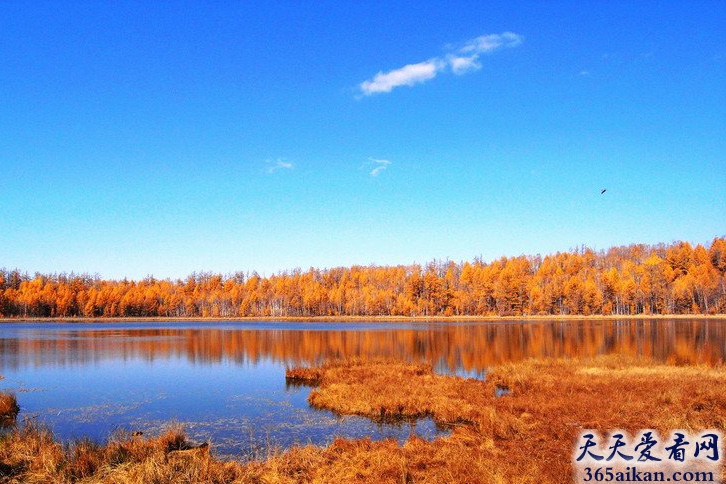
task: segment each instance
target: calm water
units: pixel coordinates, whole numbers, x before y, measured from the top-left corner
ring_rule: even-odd
[[[250,456],[272,445],[286,447],[296,442],[326,444],[335,436],[406,438],[412,431],[428,439],[440,433],[430,420],[395,425],[374,423],[361,417],[337,417],[329,412],[310,409],[306,401],[310,388],[286,386],[284,375],[286,366],[317,363],[327,358],[383,356],[432,362],[439,372],[482,378],[490,365],[531,357],[569,357],[616,353],[646,356],[673,363],[720,363],[726,357],[726,321],[702,320],[617,321],[551,321],[553,322],[371,324],[303,323],[104,323],[94,324],[18,323],[0,324],[0,364],[0,389],[16,392],[21,406],[21,417],[36,417],[51,426],[59,437],[66,439],[87,436],[101,440],[118,428],[157,434],[170,422],[181,423],[191,437],[200,441],[211,439],[218,455]]]

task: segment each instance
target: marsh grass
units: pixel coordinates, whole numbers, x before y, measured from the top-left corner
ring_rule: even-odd
[[[501,365],[490,370],[485,381],[436,375],[428,365],[381,361],[373,362],[348,361],[311,369],[309,379],[319,384],[309,397],[311,405],[343,414],[355,414],[376,418],[380,416],[431,416],[437,423],[456,424],[451,435],[431,442],[415,442],[416,452],[426,455],[425,449],[440,455],[456,449],[444,466],[457,478],[445,482],[567,482],[571,475],[570,460],[576,437],[581,429],[593,429],[603,432],[620,428],[633,434],[642,429],[657,429],[663,436],[673,429],[696,431],[708,429],[726,430],[726,366],[672,366],[618,356],[605,356],[587,360],[531,360]],[[435,482],[435,460],[407,470],[414,482]],[[406,450],[415,444],[411,440],[399,450],[409,462],[417,461],[418,456]],[[295,369],[294,376],[300,380],[306,379],[305,369]],[[475,478],[466,472],[472,467],[477,469]],[[504,396],[497,390],[502,388],[509,390]]]
[[[395,440],[335,439],[328,447],[296,446],[247,463],[220,461],[206,447],[198,448],[189,443],[180,429],[173,429],[154,439],[119,433],[103,445],[84,440],[68,445],[59,444],[48,430],[29,422],[0,439],[0,483],[82,483],[86,484],[175,483],[221,484],[226,483],[380,483],[385,484],[432,483],[560,483],[572,481],[571,454],[580,429],[623,429],[633,434],[640,429],[653,428],[663,433],[676,428],[698,431],[704,429],[726,430],[726,373],[725,367],[675,367],[617,357],[606,357],[580,361],[534,360],[492,367],[485,381],[436,375],[429,365],[382,361],[365,362],[353,360],[334,362],[315,368],[290,368],[287,381],[317,385],[309,397],[312,405],[342,414],[412,418],[429,415],[436,421],[454,426],[450,435],[430,442],[413,436],[401,446]],[[497,398],[496,389],[507,387],[511,393]]]
[[[0,392],[0,425],[8,425],[13,423],[20,409],[15,395],[7,393]]]

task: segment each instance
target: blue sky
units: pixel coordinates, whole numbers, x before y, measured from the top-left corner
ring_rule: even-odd
[[[583,244],[599,250],[620,244],[689,241],[702,244],[726,233],[726,10],[724,2],[85,2],[10,2],[0,5],[0,266],[45,272],[87,272],[109,277],[182,277],[196,270],[275,272],[282,269],[370,264],[403,264],[448,258],[456,261],[561,251]]]

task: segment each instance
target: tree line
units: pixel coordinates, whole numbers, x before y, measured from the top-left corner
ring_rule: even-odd
[[[266,278],[253,273],[217,274],[196,272],[184,279],[104,280],[97,276],[71,274],[29,275],[16,270],[0,269],[0,317],[304,317],[327,316],[399,316],[562,315],[713,314],[726,312],[726,237],[713,239],[709,247],[682,242],[655,245],[635,244],[596,252],[585,247],[545,256],[504,257],[488,262],[477,259],[469,262],[433,261],[423,265],[361,266],[285,271]]]

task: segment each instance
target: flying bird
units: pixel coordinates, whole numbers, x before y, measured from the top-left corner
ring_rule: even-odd
[[[607,189],[602,189],[601,191],[601,195],[605,193]]]

